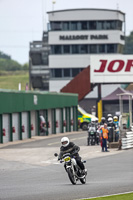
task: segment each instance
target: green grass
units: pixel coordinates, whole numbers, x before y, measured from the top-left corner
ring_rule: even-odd
[[[132,200],[133,200],[133,193],[130,193],[128,194],[114,195],[113,196],[101,197],[93,198],[87,200]],[[84,199],[86,200],[88,199]]]
[[[11,75],[8,75],[8,74],[0,76],[0,89],[7,89],[18,90],[18,84],[21,83],[21,90],[25,90],[25,87],[26,83],[29,83],[29,73],[27,72],[19,71],[21,72],[16,72]]]

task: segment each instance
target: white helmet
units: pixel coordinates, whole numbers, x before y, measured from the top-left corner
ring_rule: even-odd
[[[61,143],[63,147],[67,147],[69,144],[69,138],[68,137],[64,137],[61,139]]]
[[[108,114],[107,117],[108,118],[112,117],[112,114]]]
[[[92,123],[95,123],[96,120],[93,118],[91,120]]]
[[[113,119],[114,121],[118,121],[118,117],[116,116],[114,116]]]
[[[109,117],[108,120],[109,123],[112,123],[113,122],[113,118],[111,117]]]

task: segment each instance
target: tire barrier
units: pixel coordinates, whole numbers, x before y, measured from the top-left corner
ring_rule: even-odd
[[[133,148],[133,131],[128,131],[130,132],[126,132],[126,134],[125,138],[122,138],[122,149],[126,149]]]

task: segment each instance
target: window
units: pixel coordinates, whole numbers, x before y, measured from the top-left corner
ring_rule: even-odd
[[[106,21],[106,29],[114,29],[112,30],[116,29],[116,21]]]
[[[79,45],[79,53],[84,54],[88,53],[88,45]]]
[[[54,47],[55,46],[51,45],[50,54],[54,54]]]
[[[70,54],[70,45],[64,45],[63,48],[63,53],[66,54]]]
[[[89,29],[92,30],[96,30],[96,21],[90,21],[89,24]]]
[[[72,71],[72,77],[75,77],[79,72],[79,68],[73,68]]]
[[[79,23],[81,23],[81,30],[87,30],[87,21],[83,21]]]
[[[122,25],[123,27],[123,22],[119,20],[105,20],[107,21],[102,20],[99,20],[95,21],[58,21],[50,22],[48,30],[55,30],[53,31],[58,30],[121,30],[123,29]]]
[[[54,48],[54,54],[61,54],[61,46],[59,45],[55,45]]]
[[[54,77],[58,77],[56,78],[61,77],[62,77],[62,69],[58,69],[58,68],[54,70]]]
[[[31,56],[32,64],[35,65],[42,65],[42,57],[41,53],[33,53],[29,56]]]
[[[80,73],[83,69],[85,68],[80,68]]]
[[[125,40],[125,36],[124,35],[120,35],[120,39],[123,40]]]
[[[69,30],[69,22],[63,22],[63,30]]]
[[[48,52],[42,52],[42,61],[44,65],[48,65]]]
[[[116,53],[116,45],[114,44],[108,44],[107,47],[107,53]]]
[[[61,22],[51,22],[51,30],[61,30],[62,28],[62,27],[61,24],[62,26]]]
[[[101,44],[97,47],[99,47],[99,53],[105,53],[105,45],[103,44]]]
[[[50,77],[56,79],[57,77],[57,79],[61,78],[59,79],[63,78],[61,79],[65,78],[69,78],[69,79],[73,77],[74,77],[81,72],[84,68],[62,68],[64,69],[57,68],[53,68],[55,69],[50,69]],[[49,77],[48,78],[49,80]]]
[[[117,21],[117,28],[118,30],[122,30],[122,21]]]
[[[64,72],[64,77],[70,77],[70,68],[67,68],[63,70]]]
[[[105,28],[105,21],[98,21],[97,24],[97,29],[100,30],[106,29]]]
[[[77,30],[77,22],[71,22],[71,30]]]
[[[97,53],[97,45],[90,45],[90,53]]]
[[[79,48],[78,47],[80,46],[76,45],[72,45],[72,54],[78,54],[79,52]]]

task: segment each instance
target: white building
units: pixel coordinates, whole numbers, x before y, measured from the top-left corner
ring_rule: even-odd
[[[119,10],[99,9],[72,9],[70,10],[64,10],[54,11],[48,12],[49,25],[48,36],[48,40],[47,42],[50,47],[50,52],[48,56],[48,61],[46,66],[44,68],[43,63],[37,66],[32,63],[31,68],[31,80],[35,79],[40,77],[39,81],[45,83],[45,72],[49,69],[50,74],[48,82],[49,84],[49,91],[55,91],[59,92],[61,88],[65,86],[68,82],[82,70],[87,67],[90,63],[90,55],[103,54],[121,54],[123,50],[125,31],[125,14]],[[40,58],[44,60],[44,53],[42,47]],[[90,94],[90,97],[97,95],[95,94]],[[33,53],[33,47],[30,52]],[[41,89],[43,89],[43,85]]]

